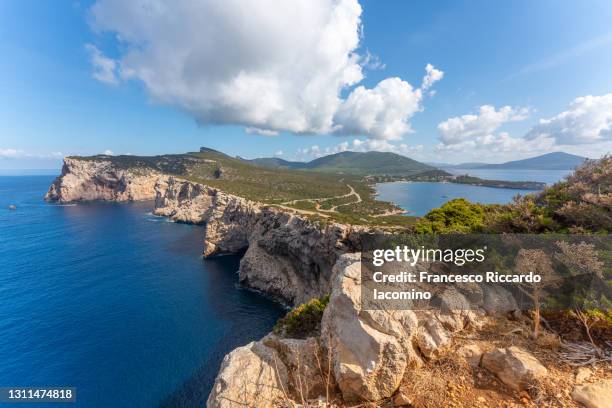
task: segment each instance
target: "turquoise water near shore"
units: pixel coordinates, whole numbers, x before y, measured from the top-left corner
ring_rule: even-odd
[[[201,257],[203,231],[201,227],[173,223],[150,214],[153,203],[54,205],[41,200],[53,177],[49,176],[0,177],[0,386],[72,386],[77,388],[77,403],[64,405],[72,407],[202,407],[224,355],[232,349],[264,336],[285,311],[283,307],[255,293],[236,286],[239,257],[229,256],[206,260]],[[63,404],[34,404],[58,408]],[[10,204],[17,205],[16,211],[7,210]]]
[[[376,189],[380,200],[394,202],[406,211],[408,215],[421,216],[455,198],[465,198],[471,201],[486,204],[504,204],[509,202],[518,194],[524,195],[534,193],[534,190],[509,189],[488,187],[449,183],[425,182],[393,182],[377,184]],[[571,172],[570,170],[467,170],[453,169],[452,172],[456,174],[468,174],[485,179],[511,181],[541,181],[550,185],[560,180]]]

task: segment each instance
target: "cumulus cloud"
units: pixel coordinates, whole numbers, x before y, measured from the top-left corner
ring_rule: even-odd
[[[420,89],[414,89],[409,83],[395,77],[383,80],[370,90],[360,86],[353,90],[346,100],[340,107],[335,117],[336,133],[367,135],[377,139],[397,140],[411,130],[409,120],[420,109],[420,103],[422,96]]]
[[[116,61],[103,55],[103,53],[95,46],[91,44],[86,44],[85,47],[90,56],[90,60],[93,70],[92,76],[99,81],[116,86],[119,82],[117,74],[118,65]]]
[[[197,0],[153,1],[98,0],[91,8],[91,24],[95,31],[114,33],[120,45],[121,55],[112,65],[106,64],[106,57],[92,48],[99,76],[112,80],[112,76],[105,74],[118,72],[122,80],[136,79],[142,82],[154,100],[182,108],[202,123],[217,124],[240,124],[250,128],[252,133],[289,131],[297,134],[352,133],[379,139],[396,139],[410,130],[409,119],[420,107],[423,92],[398,78],[383,80],[373,90],[358,86],[344,101],[341,94],[362,81],[364,66],[379,68],[383,64],[370,55],[360,56],[361,8],[357,0],[296,0],[279,2],[275,0]],[[428,88],[442,77],[442,72],[429,65],[422,89]]]
[[[457,117],[452,117],[438,125],[438,130],[442,144],[447,146],[480,139],[492,139],[494,133],[504,124],[509,122],[522,121],[528,117],[529,111],[527,108],[516,108],[509,106],[501,107],[498,111],[494,106],[488,105],[484,105],[479,108],[478,114],[468,114]]]
[[[423,79],[422,85],[422,89],[425,90],[429,89],[434,83],[442,79],[444,75],[444,72],[435,68],[432,64],[427,64],[425,70],[426,68],[426,74]]]
[[[440,143],[434,149],[439,153],[460,153],[481,159],[485,154],[488,159],[508,157],[523,153],[535,153],[549,151],[553,145],[551,139],[539,138],[529,141],[521,137],[513,137],[508,133],[499,130],[503,125],[512,122],[524,121],[530,114],[529,108],[505,106],[498,109],[490,105],[482,105],[476,114],[469,114],[450,118],[437,125]]]
[[[540,119],[539,123],[528,132],[526,139],[531,140],[542,138],[548,138],[553,139],[557,145],[574,145],[599,143],[612,141],[612,93],[600,96],[585,96],[576,98],[570,105],[568,109],[551,118],[545,119]]]
[[[112,150],[108,149],[104,151],[103,154],[106,155],[110,156],[114,155],[114,152]]]
[[[296,158],[300,160],[307,160],[346,151],[362,152],[373,151],[379,151],[392,152],[408,156],[421,153],[423,150],[423,145],[410,146],[403,143],[395,144],[385,140],[367,139],[355,139],[351,141],[344,141],[334,146],[324,148],[320,148],[317,144],[303,149],[298,149]]]

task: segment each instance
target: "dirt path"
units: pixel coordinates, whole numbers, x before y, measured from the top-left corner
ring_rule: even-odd
[[[276,205],[277,207],[303,214],[310,215],[319,215],[325,217],[330,217],[324,213],[336,213],[338,207],[356,204],[363,201],[361,197],[350,184],[346,184],[350,191],[347,194],[330,197],[318,198],[310,198],[293,200],[281,203]],[[315,204],[334,199],[346,198],[346,197],[356,196],[356,201],[336,205],[329,209],[323,209],[319,208],[315,211],[299,209],[289,206],[294,205],[299,202],[310,202]]]
[[[339,207],[356,204],[362,202],[362,199],[360,195],[355,191],[353,187],[347,184],[347,185],[350,189],[349,193],[341,197],[342,198],[351,196],[355,196],[358,200],[351,202],[337,205],[328,210],[319,209],[319,211],[328,212],[337,212],[337,208]]]

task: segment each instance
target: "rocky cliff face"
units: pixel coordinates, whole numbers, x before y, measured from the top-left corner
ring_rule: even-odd
[[[158,180],[164,176],[159,173],[145,169],[120,169],[107,160],[86,160],[75,158],[65,158],[62,173],[51,185],[45,197],[47,201],[67,202],[100,200],[117,201],[151,200],[155,198],[155,186]]]
[[[359,250],[359,235],[364,229],[338,224],[321,225],[304,217],[229,194],[209,186],[166,175],[147,169],[121,169],[108,160],[66,158],[61,175],[54,181],[45,197],[48,201],[69,202],[94,200],[127,201],[155,199],[154,214],[168,217],[178,222],[204,224],[205,228],[203,255],[207,257],[224,254],[245,252],[240,265],[239,280],[245,285],[263,292],[287,304],[295,305],[327,293],[331,290],[331,273],[333,265],[341,254]]]
[[[361,308],[361,274],[360,253],[341,255],[333,269],[331,297],[323,315],[321,335],[301,340],[281,338],[271,334],[259,341],[237,349],[225,357],[207,404],[208,408],[248,406],[268,407],[291,406],[323,396],[325,400],[333,399],[348,402],[379,401],[395,395],[406,372],[422,365],[424,361],[437,359],[450,352],[453,333],[482,322],[482,315],[458,313],[435,313],[427,311],[397,310],[366,310]],[[234,373],[242,372],[248,367],[256,371],[248,378]],[[267,390],[266,395],[257,392],[258,388]],[[418,266],[427,269],[428,265]]]
[[[337,224],[332,224],[324,227],[313,221],[286,211],[241,198],[204,185],[170,177],[159,181],[155,187],[157,192],[155,214],[169,217],[177,221],[205,224],[204,255],[209,256],[246,251],[241,261],[239,276],[241,283],[266,293],[288,304],[298,304],[315,297],[319,297],[331,290],[331,269],[341,254],[357,250],[359,246],[359,235],[364,229]]]

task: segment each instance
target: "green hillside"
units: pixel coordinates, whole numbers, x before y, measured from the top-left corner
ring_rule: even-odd
[[[361,176],[374,176],[381,175],[401,177],[404,176],[411,176],[429,171],[436,170],[436,168],[395,153],[387,152],[353,152],[347,151],[318,158],[306,163],[300,162],[292,162],[276,158],[263,158],[251,160],[249,162],[267,167],[280,168],[302,169],[324,173],[330,173]]]
[[[330,220],[352,224],[404,225],[413,223],[413,217],[386,215],[400,212],[394,204],[376,200],[372,186],[359,176],[289,169],[280,167],[265,167],[244,159],[231,157],[215,150],[203,148],[198,152],[180,154],[153,156],[108,156],[102,155],[77,158],[84,160],[108,160],[118,167],[135,171],[142,169],[150,169],[205,184],[248,199],[297,211],[304,215],[325,221]]]
[[[273,168],[296,169],[301,169],[305,167],[306,163],[302,162],[290,161],[274,157],[268,158],[259,158],[250,160],[242,159],[253,164],[265,167]]]

